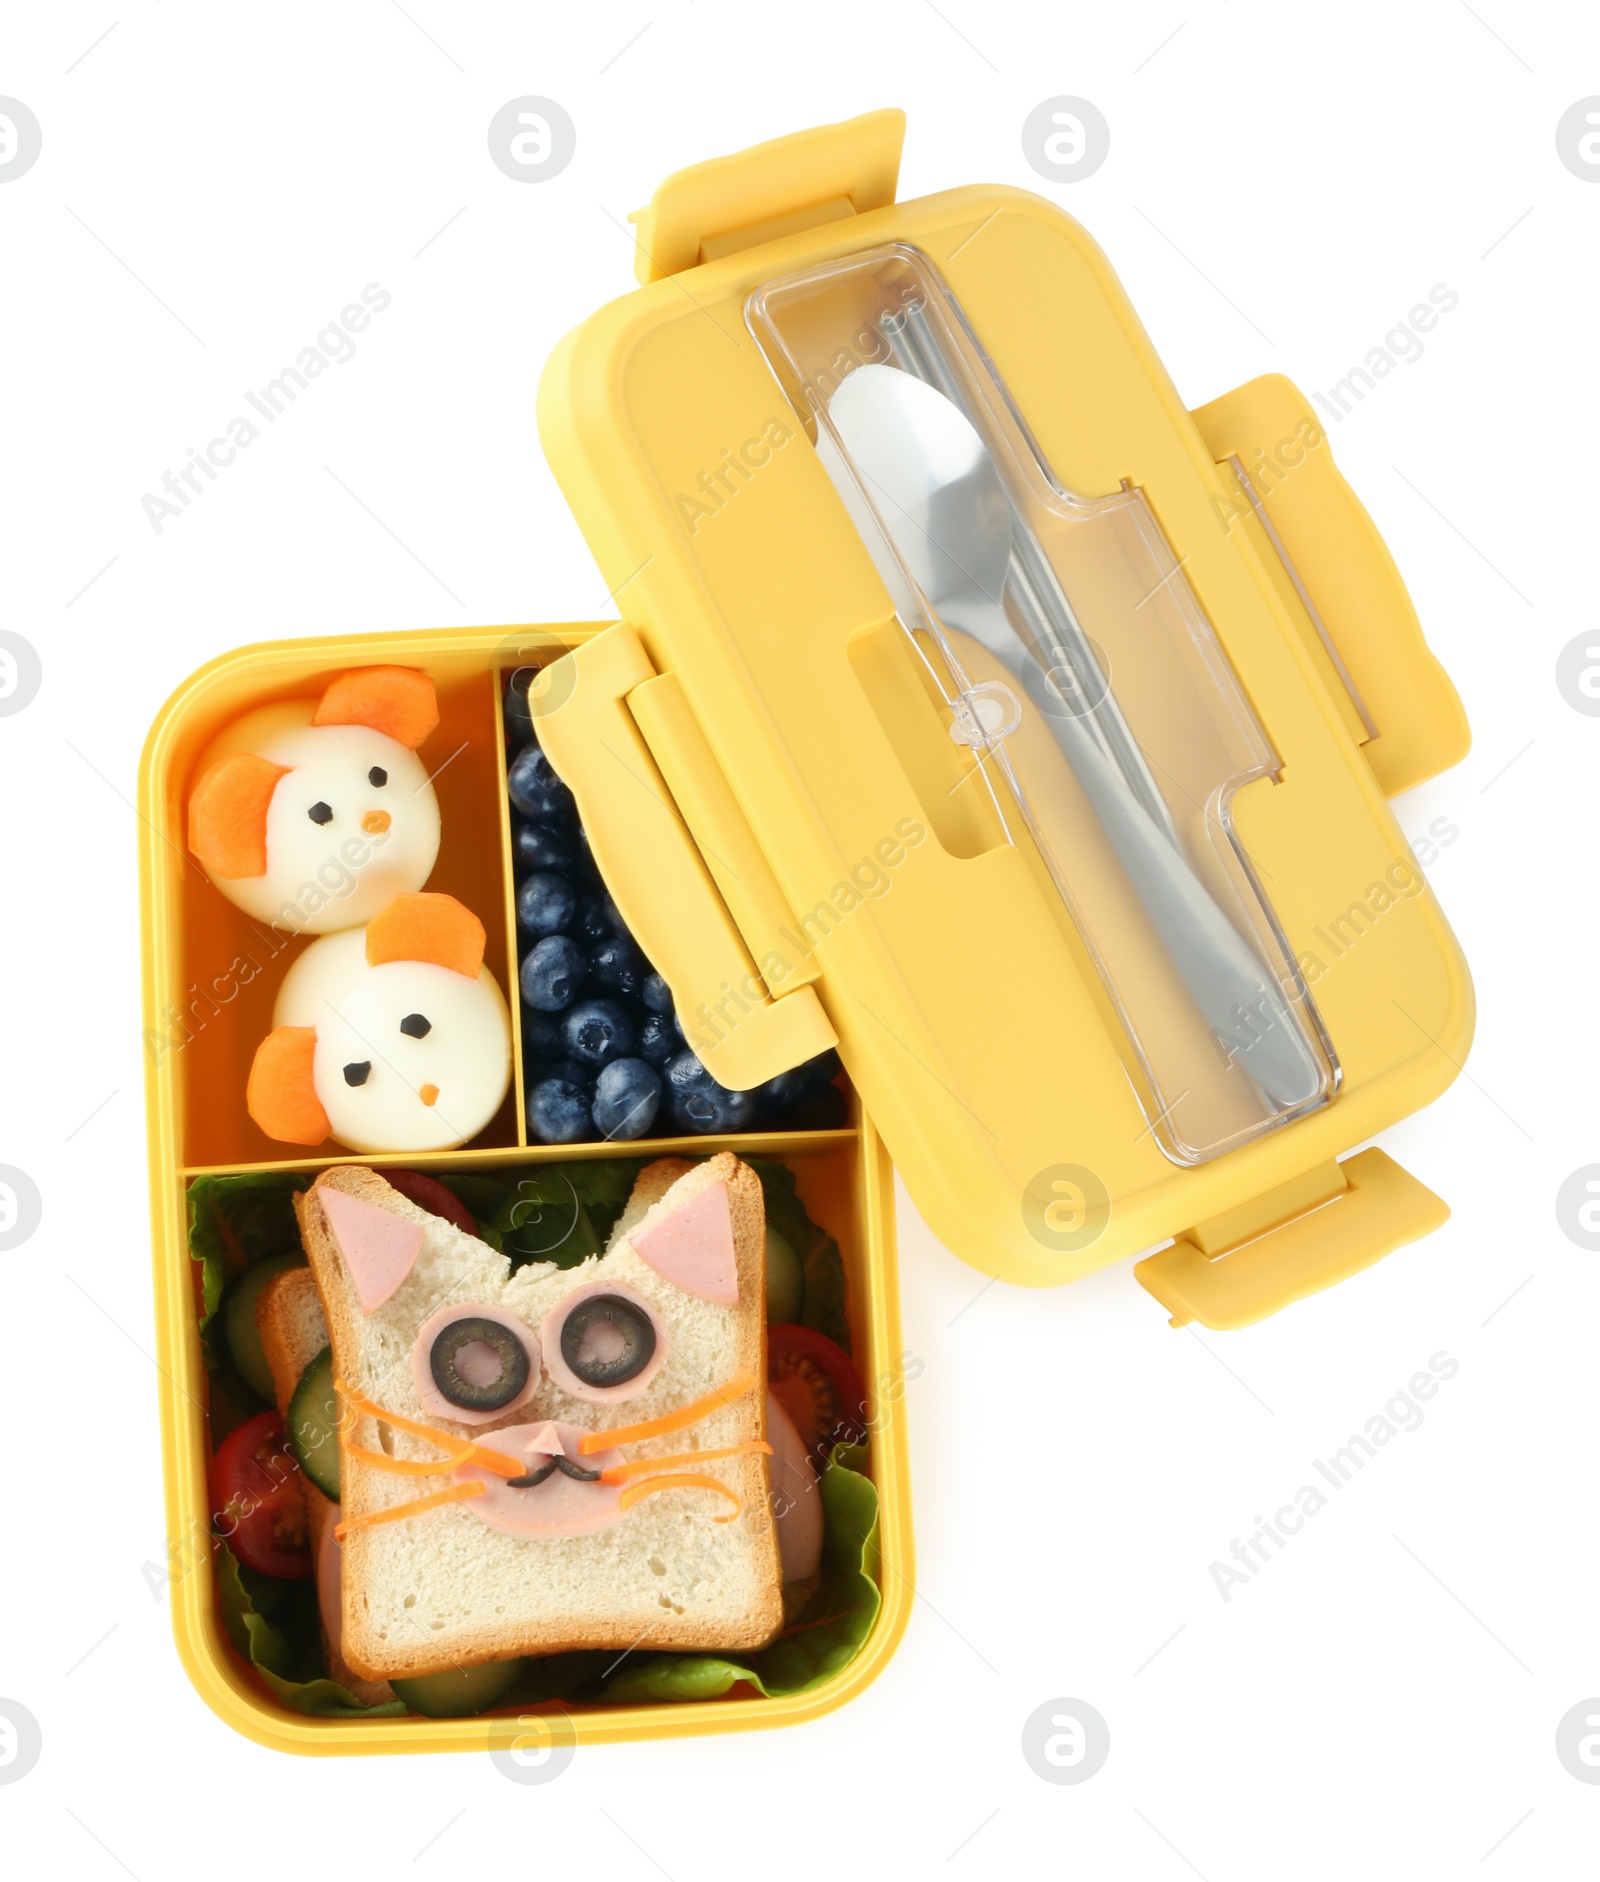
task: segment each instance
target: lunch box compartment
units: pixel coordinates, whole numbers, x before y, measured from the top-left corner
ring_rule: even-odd
[[[1046,900],[1063,905],[1083,973],[1104,990],[1108,1027],[1153,1137],[1178,1164],[1200,1163],[1327,1103],[1338,1081],[1327,1034],[1231,815],[1235,793],[1281,765],[1144,494],[1130,487],[1087,499],[1061,485],[935,266],[916,249],[894,243],[763,285],[749,298],[749,323],[796,409],[897,607],[896,617],[943,733],[965,758],[952,783],[918,793],[926,814],[957,795],[1034,865]]]
[[[182,710],[167,724],[161,834],[164,863],[151,887],[154,915],[172,934],[167,973],[156,990],[146,1041],[150,1061],[168,1075],[180,1159],[189,1170],[295,1163],[304,1153],[266,1136],[248,1116],[243,1101],[254,1052],[272,1029],[273,1004],[289,966],[311,942],[291,929],[292,909],[281,925],[253,921],[216,890],[186,846],[186,809],[196,764],[211,741],[233,718],[271,700],[315,696],[338,674],[356,664],[384,664],[383,653],[366,654],[355,641],[250,648],[224,657],[195,675],[179,695]],[[441,721],[419,754],[431,773],[446,836],[428,887],[457,897],[483,921],[486,933],[485,966],[513,1000],[515,961],[507,927],[508,865],[499,749],[499,701],[487,663],[441,636],[433,638],[425,666],[436,687]],[[514,1089],[473,1145],[480,1152],[518,1147],[520,1107]],[[350,875],[332,851],[301,905],[310,911],[318,893],[335,900]]]

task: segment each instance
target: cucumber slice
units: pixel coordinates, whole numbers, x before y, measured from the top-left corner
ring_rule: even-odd
[[[798,1255],[787,1238],[769,1224],[765,1233],[765,1293],[767,1322],[772,1325],[798,1323],[802,1312],[804,1295],[804,1270]]]
[[[290,1400],[286,1424],[291,1447],[308,1479],[336,1504],[340,1499],[340,1462],[337,1438],[339,1409],[333,1383],[331,1347],[326,1347],[307,1365]]]
[[[225,1341],[237,1372],[267,1406],[275,1403],[273,1380],[264,1353],[256,1317],[256,1306],[260,1293],[269,1280],[288,1269],[307,1265],[303,1251],[293,1250],[269,1256],[255,1263],[233,1283],[222,1309]]]
[[[503,1698],[515,1681],[523,1665],[520,1658],[391,1682],[395,1694],[417,1713],[434,1718],[466,1717],[482,1712]]]

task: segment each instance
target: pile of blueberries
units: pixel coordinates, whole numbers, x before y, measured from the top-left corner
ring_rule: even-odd
[[[680,1134],[839,1128],[847,1121],[848,1101],[836,1082],[841,1062],[832,1050],[745,1093],[720,1086],[686,1043],[668,989],[628,930],[599,877],[573,798],[537,744],[526,698],[531,669],[511,674],[505,700],[509,763],[507,787],[512,808],[527,1122],[532,1139],[546,1144]]]

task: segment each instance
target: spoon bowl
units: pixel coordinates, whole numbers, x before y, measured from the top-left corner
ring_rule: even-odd
[[[1002,601],[1012,550],[1011,508],[992,457],[967,417],[939,391],[914,376],[887,366],[864,364],[846,377],[827,408],[841,441],[912,578],[940,619],[990,645],[999,625],[1009,637]]]

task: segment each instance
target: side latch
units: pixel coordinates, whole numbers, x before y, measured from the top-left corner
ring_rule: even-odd
[[[575,797],[602,877],[628,927],[671,989],[684,1036],[716,1079],[730,1089],[747,1090],[828,1050],[838,1039],[813,986],[814,966],[786,975],[781,993],[762,976],[755,959],[769,925],[784,921],[776,884],[678,689],[656,674],[634,630],[618,623],[544,669],[529,692],[541,746]],[[653,741],[672,770],[671,782],[658,763]]]
[[[1188,1230],[1170,1246],[1134,1265],[1135,1278],[1168,1310],[1174,1328],[1196,1321],[1215,1330],[1233,1330],[1266,1317],[1284,1306],[1331,1287],[1403,1245],[1431,1233],[1448,1219],[1448,1206],[1380,1149],[1369,1148],[1340,1163],[1331,1161],[1239,1207]]]
[[[636,230],[636,275],[642,285],[811,227],[878,209],[894,202],[905,127],[904,112],[885,108],[835,124],[811,128],[678,171],[660,183],[648,207],[630,216]]]

